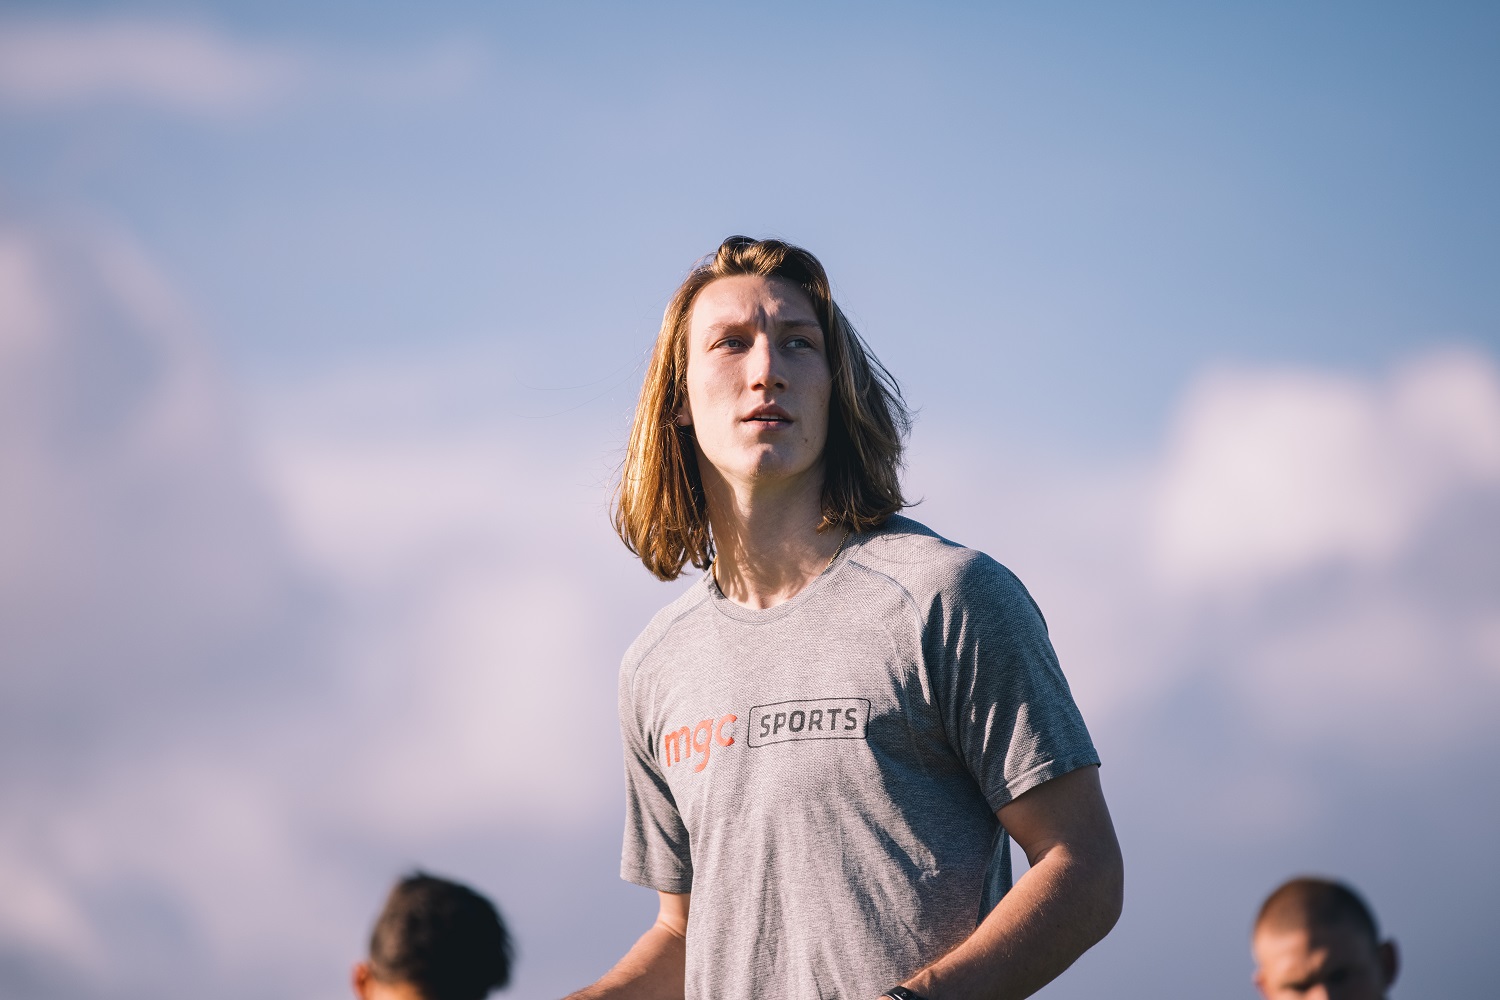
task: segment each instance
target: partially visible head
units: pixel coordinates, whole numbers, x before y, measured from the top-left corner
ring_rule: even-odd
[[[1383,1000],[1398,972],[1398,957],[1394,941],[1381,941],[1373,914],[1358,894],[1344,884],[1319,878],[1303,877],[1288,881],[1273,892],[1262,906],[1252,933],[1252,949],[1257,966],[1253,981],[1267,1000]]]
[[[497,910],[487,898],[460,884],[418,872],[401,879],[392,889],[371,935],[368,960],[356,964],[353,977],[356,994],[365,1000],[480,1000],[508,983],[512,953],[511,939]]]
[[[614,507],[614,526],[624,542],[657,577],[674,580],[687,564],[706,569],[713,555],[706,500],[699,471],[694,427],[682,417],[688,409],[689,334],[695,305],[704,289],[722,279],[750,277],[769,280],[791,310],[807,310],[816,319],[830,383],[826,408],[826,433],[814,436],[822,441],[822,530],[841,526],[856,531],[873,527],[904,506],[898,475],[909,416],[895,381],[868,350],[832,297],[829,281],[821,264],[810,252],[775,239],[726,238],[715,254],[700,261],[678,288],[667,307],[639,399]]]

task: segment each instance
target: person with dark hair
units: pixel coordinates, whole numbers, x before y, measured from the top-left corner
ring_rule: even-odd
[[[1110,930],[1122,908],[1123,862],[1097,775],[1099,759],[1054,655],[1043,618],[1022,584],[998,562],[906,518],[899,474],[909,417],[897,384],[864,344],[832,297],[826,271],[811,253],[778,240],[731,237],[689,273],[667,308],[637,407],[614,507],[614,525],[625,544],[658,579],[673,580],[691,563],[703,577],[654,619],[625,655],[618,684],[626,771],[624,878],[659,892],[658,920],[609,973],[574,997],[709,1000],[1025,997],[1044,986]],[[1032,866],[1012,887],[1010,838],[1026,852]]]
[[[1382,940],[1372,911],[1352,888],[1335,881],[1310,876],[1289,880],[1273,892],[1262,905],[1252,930],[1252,950],[1257,966],[1252,980],[1266,1000],[1383,1000],[1397,976],[1399,961],[1394,940]]]
[[[354,965],[353,987],[360,1000],[480,1000],[509,983],[513,945],[499,912],[487,898],[464,885],[416,871],[400,880],[392,889],[372,932],[367,959]]]

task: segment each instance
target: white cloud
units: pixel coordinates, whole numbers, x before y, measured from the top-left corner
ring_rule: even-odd
[[[137,248],[110,232],[3,229],[0,239],[0,466],[8,471],[0,505],[0,643],[0,767],[6,787],[0,834],[0,947],[20,943],[93,983],[109,973],[146,989],[175,953],[199,963],[175,988],[204,992],[231,968],[254,968],[268,954],[294,979],[369,915],[352,910],[365,870],[327,872],[323,845],[351,840],[406,859],[452,837],[579,828],[598,821],[618,804],[614,674],[625,643],[667,593],[624,555],[604,522],[602,452],[552,422],[522,422],[470,407],[457,426],[444,410],[467,384],[471,402],[494,386],[419,365],[321,383],[261,407],[251,447],[186,311]]]
[[[503,354],[365,367],[260,398],[247,417],[235,411],[181,304],[139,251],[116,235],[0,230],[0,556],[0,788],[0,946],[53,957],[97,993],[225,995],[237,980],[269,992],[310,994],[364,928],[369,900],[394,867],[454,838],[492,839],[522,828],[546,838],[611,819],[619,796],[613,684],[620,650],[675,589],[654,583],[609,536],[604,507],[613,429],[520,419],[498,404],[514,394]],[[912,492],[932,498],[916,515],[1011,564],[1037,595],[1107,762],[1106,781],[1139,843],[1142,801],[1165,854],[1189,843],[1242,852],[1269,843],[1305,846],[1313,826],[1365,828],[1342,812],[1329,784],[1400,783],[1428,812],[1464,806],[1423,800],[1425,777],[1486,746],[1500,699],[1500,558],[1500,394],[1492,362],[1477,353],[1416,358],[1379,380],[1305,373],[1219,372],[1191,390],[1160,458],[1109,467],[1056,458],[1046,464],[922,428]],[[579,860],[562,849],[527,861],[565,881]],[[1178,899],[1168,877],[1148,889],[1154,899]],[[1195,600],[1228,588],[1236,601]]]
[[[289,94],[308,70],[301,56],[282,48],[246,44],[201,24],[116,19],[105,21],[11,21],[0,24],[0,100],[17,107],[50,108],[102,102],[138,103],[198,114],[238,112],[264,106]]]
[[[7,902],[0,910],[0,939],[18,942],[29,950],[55,954],[78,963],[89,961],[95,948],[94,937],[87,918],[66,885],[53,878],[36,856],[41,845],[22,844],[18,830],[0,830],[0,842],[9,850],[0,850],[0,894]]]
[[[96,669],[92,660],[116,648],[130,648],[144,670],[181,671],[195,649],[256,625],[283,599],[275,547],[263,541],[273,530],[246,479],[243,454],[232,434],[219,379],[197,344],[190,318],[146,261],[126,241],[102,231],[26,232],[0,231],[0,282],[10,293],[0,299],[0,460],[9,472],[0,503],[0,623],[12,661],[0,684],[12,697],[65,684]],[[93,692],[107,703],[107,684]]]
[[[321,51],[305,46],[247,40],[199,22],[117,18],[104,19],[0,20],[0,107],[42,112],[84,107],[127,105],[212,118],[240,115],[315,97],[399,105],[445,99],[473,87],[486,68],[486,54],[471,42],[453,39],[397,53],[379,55]]]
[[[1082,707],[1103,730],[1141,747],[1156,738],[1136,726],[1164,705],[1208,697],[1240,738],[1273,746],[1367,751],[1371,767],[1418,767],[1442,753],[1443,740],[1478,739],[1500,704],[1500,652],[1494,610],[1500,594],[1500,449],[1500,376],[1492,359],[1476,352],[1447,350],[1412,359],[1379,378],[1300,371],[1218,370],[1194,382],[1175,416],[1162,452],[1136,465],[1091,466],[980,447],[955,434],[934,434],[916,462],[916,493],[931,499],[914,513],[961,541],[982,547],[1015,568],[1039,600]],[[1389,747],[1392,727],[1401,727],[1419,749]]]
[[[1278,577],[1344,560],[1370,566],[1388,562],[1407,546],[1438,504],[1454,491],[1500,483],[1500,377],[1491,361],[1476,354],[1454,353],[1430,357],[1398,369],[1382,384],[1347,376],[1294,372],[1219,372],[1199,380],[1178,415],[1162,475],[1153,530],[1156,569],[1165,581],[1185,591],[1259,585]]]
[[[191,316],[139,250],[117,234],[96,229],[50,230],[2,227],[0,242],[0,466],[7,471],[0,499],[0,751],[6,792],[0,834],[0,942],[23,942],[26,954],[63,963],[82,983],[142,975],[158,950],[184,945],[173,928],[195,927],[212,949],[229,955],[243,928],[225,920],[271,918],[266,909],[225,904],[258,872],[263,892],[286,891],[308,875],[304,858],[264,831],[287,825],[286,794],[244,780],[233,758],[273,684],[275,655],[297,654],[294,559],[250,477],[222,384],[199,342]],[[161,916],[164,936],[135,947],[136,904]]]
[[[267,399],[260,410],[260,466],[304,554],[341,596],[348,645],[343,658],[388,687],[374,715],[399,711],[402,722],[369,748],[372,784],[357,807],[383,828],[418,834],[445,827],[504,822],[518,814],[550,815],[555,823],[585,819],[614,794],[613,771],[596,765],[618,755],[614,726],[583,721],[613,716],[614,674],[626,635],[643,625],[651,599],[667,599],[610,537],[604,515],[604,463],[591,460],[599,450],[548,425],[506,417],[492,401],[508,397],[505,358],[493,356],[369,369]],[[622,594],[642,597],[638,618],[620,611]],[[457,427],[448,416],[455,410],[468,414]]]

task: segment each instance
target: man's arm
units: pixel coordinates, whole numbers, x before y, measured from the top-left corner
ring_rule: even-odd
[[[660,892],[659,912],[656,921],[615,966],[596,983],[569,996],[566,1000],[683,1000],[685,989],[685,942],[691,895]]]
[[[1114,926],[1123,904],[1123,861],[1095,766],[1084,766],[1027,791],[996,812],[1002,824],[1028,857],[1031,866],[967,940],[901,985],[931,1000],[1018,1000],[1034,993],[1061,973]]]

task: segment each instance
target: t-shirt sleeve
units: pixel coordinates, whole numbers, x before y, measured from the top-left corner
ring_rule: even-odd
[[[1057,660],[1041,612],[1019,580],[996,561],[977,554],[961,574],[952,600],[940,602],[928,624],[925,652],[950,745],[959,753],[994,811],[1031,788],[1083,766],[1099,764],[1099,758]]]
[[[625,770],[626,818],[620,875],[624,880],[663,892],[684,893],[691,891],[692,875],[688,835],[671,792],[660,770],[644,715],[640,712],[634,692],[634,671],[627,669],[620,672],[619,713]]]

